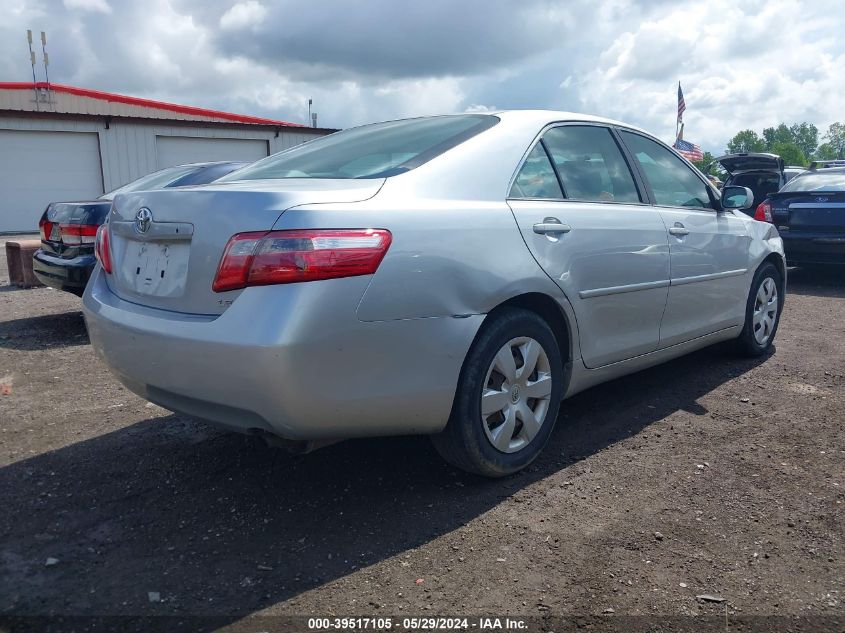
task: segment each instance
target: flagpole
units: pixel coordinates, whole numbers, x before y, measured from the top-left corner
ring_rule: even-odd
[[[681,115],[679,115],[676,111],[676,130],[675,137],[677,142],[678,137],[680,121],[681,121]],[[678,91],[680,91],[680,82],[679,80]]]

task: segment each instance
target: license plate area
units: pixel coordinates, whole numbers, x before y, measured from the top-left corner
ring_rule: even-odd
[[[184,294],[186,281],[190,247],[189,243],[179,242],[164,242],[127,240],[123,264],[118,268],[121,279],[121,285],[139,295],[162,297],[179,297]]]

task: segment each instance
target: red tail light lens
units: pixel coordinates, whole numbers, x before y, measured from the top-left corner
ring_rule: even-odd
[[[99,226],[96,232],[95,243],[95,254],[96,258],[100,263],[104,271],[110,275],[112,272],[112,265],[110,249],[110,243],[107,223]]]
[[[243,233],[234,235],[227,244],[212,287],[216,293],[250,286],[291,283],[374,274],[391,244],[391,232],[381,229],[314,229]]]
[[[60,224],[61,236],[61,241],[67,245],[75,245],[94,244],[99,225]]]
[[[764,201],[757,207],[754,216],[755,220],[773,223],[773,218],[771,205],[768,202]]]
[[[42,241],[57,241],[60,239],[61,235],[59,227],[54,223],[42,218],[39,222],[39,228]]]

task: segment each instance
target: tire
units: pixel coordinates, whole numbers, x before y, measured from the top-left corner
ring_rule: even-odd
[[[754,276],[747,301],[745,323],[742,331],[737,340],[737,350],[740,355],[747,357],[758,357],[770,351],[773,342],[776,334],[782,309],[784,296],[782,275],[776,266],[770,262],[766,262],[757,271]],[[774,311],[770,309],[772,296],[775,300]]]
[[[435,448],[446,461],[463,470],[488,477],[503,477],[521,470],[533,461],[545,446],[556,421],[562,395],[563,367],[559,345],[549,325],[534,312],[517,308],[503,308],[491,313],[469,351],[463,365],[449,421],[442,432],[431,437]],[[532,358],[535,359],[531,373],[524,373]],[[484,392],[486,413],[482,415],[482,396]],[[513,365],[512,369],[507,360],[509,351]]]

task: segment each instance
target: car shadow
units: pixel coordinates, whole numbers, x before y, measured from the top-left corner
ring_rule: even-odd
[[[787,276],[787,301],[789,294],[841,298],[845,297],[845,266],[832,266],[801,267],[789,268]]]
[[[81,310],[5,321],[0,321],[0,347],[25,350],[52,349],[89,344],[89,338]]]
[[[564,402],[557,427],[541,457],[523,473],[501,480],[487,480],[460,472],[442,462],[424,436],[347,441],[298,457],[267,447],[257,438],[223,433],[199,421],[177,415],[155,418],[0,468],[0,534],[0,622],[24,624],[32,616],[178,616],[181,623],[190,614],[219,614],[219,619],[192,622],[192,630],[210,630],[417,547],[461,527],[534,482],[573,467],[580,460],[634,434],[678,410],[707,414],[698,398],[768,359],[738,360],[728,355],[726,346],[718,346],[589,390]],[[166,618],[145,627],[163,626]]]

